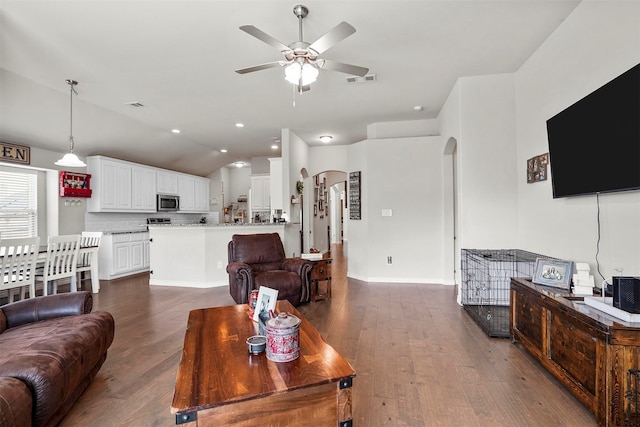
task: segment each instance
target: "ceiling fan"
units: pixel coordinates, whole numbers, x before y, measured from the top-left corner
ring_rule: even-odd
[[[284,55],[284,60],[276,61],[236,70],[239,75],[280,66],[285,67],[285,79],[296,85],[299,93],[310,89],[310,83],[316,80],[320,68],[364,77],[368,72],[367,68],[319,58],[320,55],[355,32],[355,28],[346,22],[342,22],[311,44],[303,40],[302,20],[310,13],[305,5],[296,5],[293,9],[294,14],[299,20],[299,40],[286,45],[252,25],[246,25],[238,27],[243,31],[276,48]]]

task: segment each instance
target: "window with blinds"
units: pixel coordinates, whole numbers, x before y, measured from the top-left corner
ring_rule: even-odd
[[[36,174],[27,172],[11,172],[0,170],[0,238],[13,238],[34,237],[38,235],[37,230],[37,178]]]

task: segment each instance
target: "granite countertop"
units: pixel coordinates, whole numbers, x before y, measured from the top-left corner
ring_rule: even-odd
[[[108,235],[127,234],[140,233],[144,233],[148,232],[148,231],[145,227],[144,229],[126,230],[105,231],[104,230],[103,234]]]
[[[232,223],[212,224],[208,224],[195,223],[191,224],[149,224],[149,227],[169,228],[190,227],[209,227],[213,228],[218,227],[243,227],[254,226],[258,227],[267,226],[282,226],[287,225],[292,223]]]

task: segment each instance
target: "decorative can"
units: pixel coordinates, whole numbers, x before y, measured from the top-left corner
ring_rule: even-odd
[[[256,305],[259,292],[258,290],[252,290],[250,294],[248,302],[249,312],[249,318],[253,318],[254,313]]]
[[[299,329],[301,320],[295,316],[289,313],[281,313],[276,317],[266,321],[266,334],[267,338],[266,355],[269,360],[276,362],[288,362],[299,358]]]

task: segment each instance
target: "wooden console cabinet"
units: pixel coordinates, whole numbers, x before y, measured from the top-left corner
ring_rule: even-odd
[[[640,356],[640,323],[627,323],[586,305],[580,297],[572,297],[567,291],[533,284],[529,280],[513,278],[511,282],[510,304],[511,308],[510,325],[512,339],[518,342],[594,413],[598,426],[628,426],[627,411],[629,404],[632,413],[636,411],[635,403],[627,399],[627,374],[630,369],[638,369]]]
[[[310,274],[311,290],[311,301],[314,302],[320,300],[331,298],[331,265],[332,259],[328,258],[322,258],[324,259],[312,261],[313,267]]]

